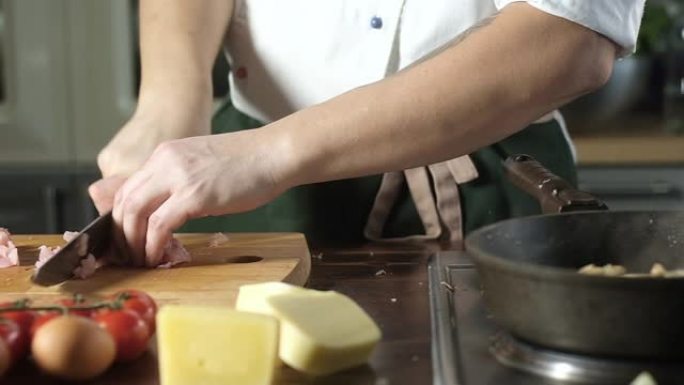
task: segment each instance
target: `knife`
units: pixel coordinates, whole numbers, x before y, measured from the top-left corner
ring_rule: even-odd
[[[71,278],[74,270],[88,254],[92,254],[97,257],[109,247],[112,240],[112,216],[111,211],[97,218],[80,231],[76,237],[71,240],[43,265],[35,271],[31,278],[34,283],[43,286],[52,286],[63,282]]]

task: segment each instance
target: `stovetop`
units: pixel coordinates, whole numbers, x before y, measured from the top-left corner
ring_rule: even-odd
[[[451,251],[436,254],[431,258],[429,266],[432,336],[433,377],[435,385],[545,385],[574,384],[609,385],[616,384],[627,385],[642,371],[653,373],[659,385],[684,383],[684,363],[649,363],[624,360],[590,357],[546,349],[517,340],[499,328],[485,309],[477,273],[471,259],[463,252]]]

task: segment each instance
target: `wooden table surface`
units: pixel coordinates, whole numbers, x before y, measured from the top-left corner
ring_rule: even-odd
[[[322,378],[307,378],[291,369],[285,368],[280,372],[279,385],[307,384],[334,385],[351,385],[430,384],[432,380],[430,350],[430,323],[427,276],[427,259],[436,246],[406,246],[373,245],[356,248],[329,248],[312,250],[312,270],[308,286],[315,289],[339,291],[356,300],[380,326],[383,336],[372,357],[369,365]],[[146,355],[133,363],[116,365],[104,375],[88,384],[103,385],[107,384],[150,385],[159,384],[155,349],[153,347]],[[9,373],[0,383],[8,385],[31,384],[60,384],[64,383],[40,374],[32,363],[24,362]]]

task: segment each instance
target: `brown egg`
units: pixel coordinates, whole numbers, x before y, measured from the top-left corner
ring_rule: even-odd
[[[93,321],[84,317],[67,315],[58,317],[46,323],[35,332],[31,347],[34,360],[45,372],[60,378],[70,380],[82,380],[94,378],[107,370],[113,362],[115,357],[115,344],[113,338]]]
[[[10,358],[10,351],[7,345],[4,340],[0,339],[0,378],[6,373],[10,366],[11,361]]]

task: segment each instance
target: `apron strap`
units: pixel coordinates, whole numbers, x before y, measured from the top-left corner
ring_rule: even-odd
[[[460,242],[463,238],[463,225],[458,184],[468,182],[477,178],[478,173],[470,157],[466,155],[448,161],[398,172],[385,173],[364,229],[364,234],[367,239],[375,241],[437,240],[447,233],[449,242]],[[425,234],[417,234],[403,237],[383,238],[382,233],[391,209],[395,204],[405,180],[414,203],[425,229]],[[433,182],[431,187],[428,171],[432,177]]]
[[[440,222],[438,213],[430,186],[427,170],[424,166],[404,171],[410,193],[422,222],[426,232],[424,235],[417,235],[399,238],[396,240],[403,240],[403,238],[425,240],[436,239],[440,237],[442,233],[442,228]]]
[[[470,156],[466,155],[460,157],[449,160],[445,162],[450,172],[454,179],[457,184],[461,184],[469,182],[475,180],[479,175],[477,170]]]
[[[399,172],[389,172],[384,174],[377,194],[364,229],[364,236],[368,239],[374,241],[395,242],[411,240],[428,240],[440,238],[442,230],[432,194],[427,173],[425,167],[420,167]],[[403,237],[386,238],[382,236],[383,230],[389,215],[396,202],[405,181],[406,183],[427,234],[419,234]]]
[[[435,194],[437,199],[437,207],[443,224],[447,230],[446,235],[451,243],[462,240],[462,213],[458,187],[445,163],[440,163],[427,166],[432,175]]]
[[[392,208],[395,203],[400,190],[403,185],[404,179],[403,172],[386,172],[383,176],[382,180],[364,229],[364,235],[367,239],[375,241],[382,239],[382,233],[388,216]]]

